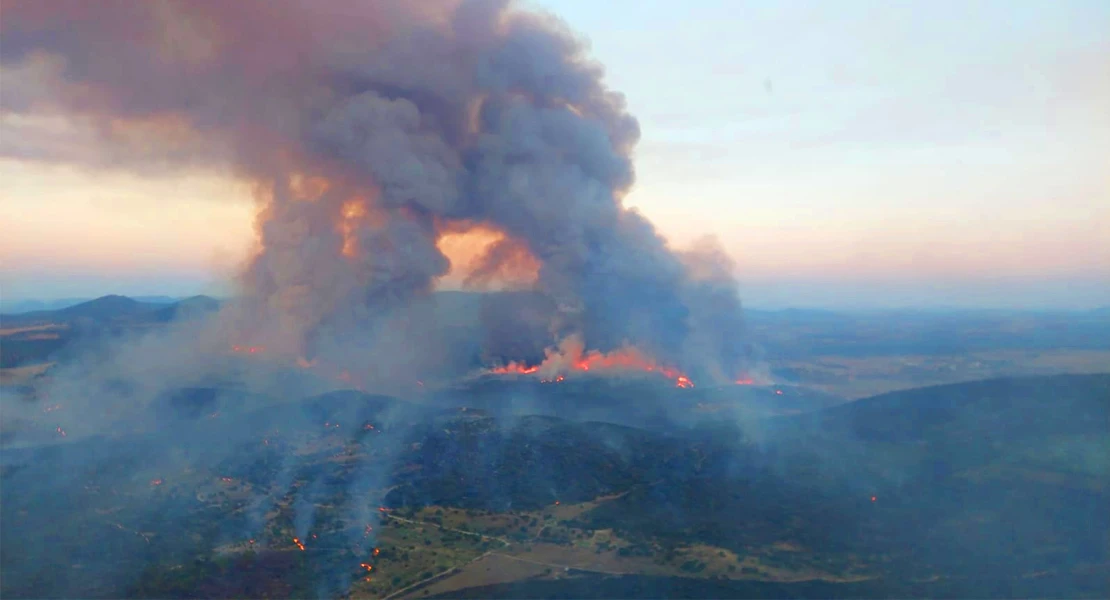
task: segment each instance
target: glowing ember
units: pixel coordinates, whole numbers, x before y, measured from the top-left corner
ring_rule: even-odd
[[[163,479],[159,478],[151,481],[150,484],[152,486],[158,486],[162,484],[163,483]]]
[[[294,537],[293,540],[294,545],[296,545],[299,549],[299,550],[303,551],[305,550],[305,546],[304,545],[298,538]]]
[[[264,348],[261,346],[255,346],[233,345],[231,348],[233,352],[237,353],[256,354],[264,352]]]
[[[695,386],[687,377],[683,376],[679,376],[676,380],[676,387],[683,388],[691,388]]]
[[[783,395],[784,392],[781,390],[775,390],[775,394],[778,395]]]
[[[230,483],[233,482],[233,479],[229,477],[221,477],[221,480],[226,483]]]
[[[877,498],[876,496],[871,496],[870,500],[872,501],[870,502],[876,502]]]
[[[737,379],[734,383],[737,385],[753,385],[754,383],[753,379],[749,378],[740,378],[742,379]]]
[[[527,366],[521,363],[514,362],[510,362],[507,366],[492,368],[489,372],[493,374],[531,374],[535,373],[539,370],[539,366]]]
[[[62,437],[66,437],[66,433],[60,426],[56,428],[56,432],[62,436]]]
[[[367,572],[369,572],[373,570],[373,566],[367,563],[360,563],[360,567],[364,568]]]
[[[378,548],[374,548],[372,554],[374,556],[378,556],[380,552],[380,549]]]
[[[367,198],[355,197],[345,202],[342,207],[342,220],[339,226],[339,230],[343,237],[344,241],[342,249],[342,255],[350,260],[358,255],[358,239],[355,233],[359,224],[368,215]]]

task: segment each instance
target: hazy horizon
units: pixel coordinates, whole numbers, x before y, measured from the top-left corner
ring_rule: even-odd
[[[1105,300],[1106,286],[1101,282],[1056,282],[1050,286],[1039,285],[1039,296],[1021,296],[1022,282],[987,282],[977,289],[967,285],[926,290],[907,288],[900,294],[887,290],[885,294],[866,284],[822,283],[781,283],[767,282],[742,286],[741,293],[745,308],[771,310],[791,309],[862,310],[975,310],[1086,311],[1110,306]],[[233,286],[194,280],[161,281],[156,279],[100,282],[86,279],[76,285],[42,286],[44,290],[57,289],[53,294],[13,296],[0,292],[0,312],[6,312],[7,307],[26,302],[53,302],[65,300],[88,300],[110,295],[137,297],[163,296],[177,298],[201,295],[223,298],[235,296]],[[482,291],[453,286],[441,288],[442,291]],[[1011,298],[1009,302],[997,301],[1006,297]],[[1010,286],[1011,294],[1006,294],[1006,286]]]

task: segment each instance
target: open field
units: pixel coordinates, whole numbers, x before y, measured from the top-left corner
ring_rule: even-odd
[[[1110,372],[1110,350],[1028,350],[1014,349],[943,355],[920,354],[863,356],[821,355],[798,360],[773,361],[776,370],[788,374],[801,385],[853,399],[904,389],[1008,376],[1046,375],[1066,373],[1081,374]]]
[[[352,597],[394,597],[417,598],[473,587],[499,584],[529,579],[555,579],[589,573],[608,575],[639,575],[789,582],[809,581],[848,582],[863,581],[871,577],[862,563],[843,573],[833,573],[808,559],[809,551],[787,540],[750,548],[742,555],[724,548],[701,544],[666,548],[658,543],[628,540],[612,530],[575,526],[575,519],[624,494],[600,497],[588,502],[552,504],[542,510],[507,513],[490,513],[431,506],[412,513],[411,518],[388,515],[382,541],[383,555],[406,557],[406,562],[382,561],[371,581],[356,582]],[[446,553],[436,547],[435,540],[454,543],[468,536],[486,543],[469,551]],[[455,531],[459,536],[443,535]],[[387,568],[390,578],[383,578]]]

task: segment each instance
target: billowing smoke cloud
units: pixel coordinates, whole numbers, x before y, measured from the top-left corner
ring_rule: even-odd
[[[478,227],[503,233],[502,241],[483,255],[477,278],[499,271],[507,261],[533,260],[540,265],[535,286],[554,308],[548,318],[551,345],[571,336],[602,353],[630,345],[695,377],[732,378],[742,369],[740,306],[728,259],[711,245],[683,254],[672,251],[646,218],[622,205],[622,197],[634,183],[631,153],[640,133],[621,96],[603,86],[603,69],[585,55],[585,45],[551,17],[524,12],[498,0],[415,2],[404,0],[352,2],[267,1],[47,2],[7,0],[2,6],[0,45],[5,69],[21,75],[0,92],[0,105],[5,112],[67,116],[100,125],[107,154],[132,167],[144,162],[229,166],[259,185],[261,249],[243,275],[244,301],[231,317],[236,333],[273,350],[310,358],[350,343],[370,347],[380,328],[391,327],[390,340],[405,333],[395,318],[447,273],[451,265],[436,243],[444,232]],[[401,322],[421,321],[407,313]]]

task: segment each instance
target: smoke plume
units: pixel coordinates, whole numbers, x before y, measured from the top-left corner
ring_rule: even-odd
[[[242,274],[243,300],[227,318],[243,341],[306,359],[353,344],[369,348],[385,328],[393,340],[423,319],[411,314],[414,300],[428,293],[452,266],[437,244],[443,234],[477,228],[502,234],[480,259],[472,279],[479,280],[522,263],[539,265],[534,287],[553,308],[546,320],[552,348],[571,337],[589,350],[605,352],[629,346],[692,375],[728,381],[742,369],[740,306],[728,258],[711,244],[683,254],[671,249],[649,221],[621,201],[634,182],[632,152],[640,134],[636,120],[626,112],[624,97],[603,85],[603,69],[586,55],[586,46],[553,17],[526,12],[500,0],[414,2],[407,0],[348,2],[271,1],[47,2],[8,0],[2,6],[0,46],[4,68],[22,75],[3,88],[0,104],[5,112],[66,116],[101,130],[104,153],[124,166],[228,167],[258,185],[260,249]]]

